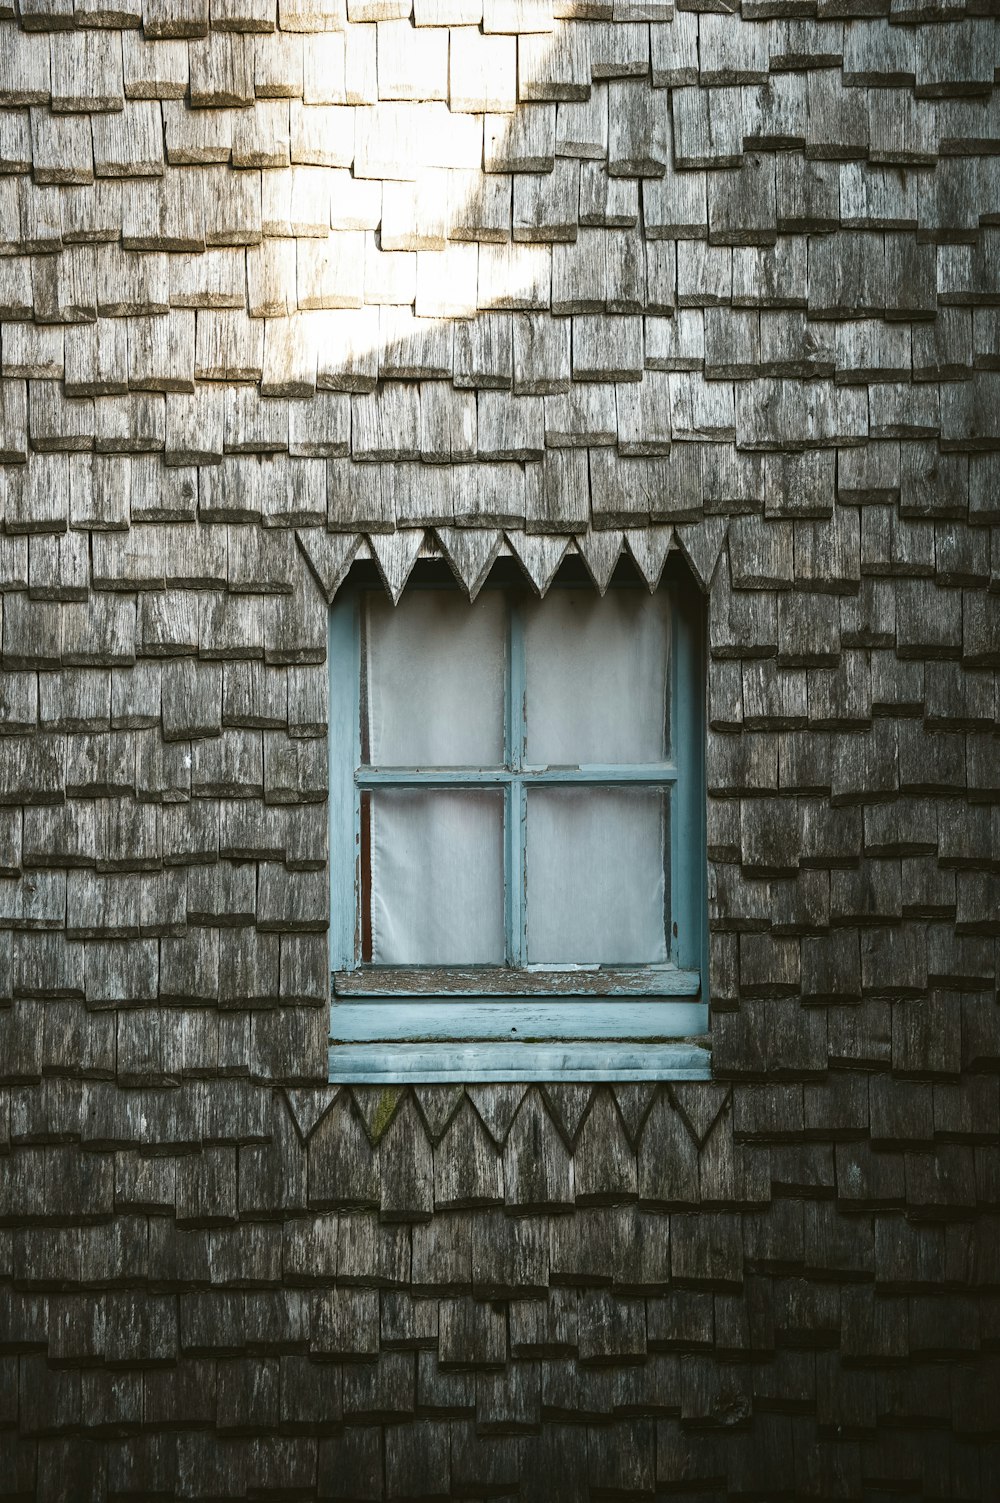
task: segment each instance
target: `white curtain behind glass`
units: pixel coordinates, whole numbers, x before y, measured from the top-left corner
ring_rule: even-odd
[[[503,761],[507,605],[500,591],[486,590],[471,606],[457,591],[413,589],[394,607],[383,593],[365,595],[365,656],[363,684],[371,764],[383,767],[462,767],[501,766]]]
[[[528,963],[650,964],[665,961],[668,951],[669,794],[649,788],[533,788],[528,791],[525,868]],[[646,763],[666,759],[670,654],[669,598],[631,590],[611,591],[603,600],[591,591],[555,589],[542,601],[523,600],[526,762],[530,765],[566,766]],[[509,608],[503,593],[486,589],[473,606],[451,590],[412,590],[395,607],[379,592],[365,596],[362,702],[370,763],[383,768],[501,767],[505,764],[504,727]],[[503,798],[499,792],[379,789],[371,793],[371,959],[377,964],[503,964],[505,959]]]
[[[529,963],[651,964],[667,960],[665,867],[669,849],[669,795],[659,789],[532,788],[527,796],[527,956]]]
[[[602,599],[594,591],[554,589],[542,600],[525,604],[526,760],[531,765],[561,765],[638,763],[663,760],[666,755],[666,701],[670,645],[670,609],[667,595],[627,589],[610,591]]]
[[[377,964],[503,964],[505,953],[502,794],[495,792],[381,790],[372,795],[372,863],[371,880],[372,960]]]

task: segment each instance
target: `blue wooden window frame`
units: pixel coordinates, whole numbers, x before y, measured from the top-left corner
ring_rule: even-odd
[[[670,762],[642,765],[534,769],[522,765],[524,660],[518,589],[487,583],[486,588],[502,588],[510,601],[503,769],[382,769],[361,765],[361,601],[368,586],[352,585],[342,591],[331,610],[329,630],[330,712],[329,756],[330,830],[331,1082],[439,1083],[459,1081],[704,1079],[709,1077],[703,622],[699,603],[685,590],[665,585],[671,596]],[[526,966],[523,890],[526,791],[529,786],[656,786],[669,790],[671,925],[674,947],[668,963],[654,966],[570,967],[561,970]],[[500,787],[504,792],[505,908],[508,965],[504,967],[383,967],[362,963],[360,905],[361,795],[375,788],[429,787],[453,789]],[[417,582],[407,588],[450,588]]]

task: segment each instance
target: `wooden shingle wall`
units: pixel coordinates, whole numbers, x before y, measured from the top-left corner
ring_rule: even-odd
[[[671,1],[390,0],[161,0],[0,0],[0,1496],[7,1498],[624,1498],[993,1499],[1000,1495],[1000,689],[1000,37],[987,0],[707,0],[676,12]],[[420,551],[440,550],[471,592],[506,549],[542,589],[569,549],[603,586],[624,548],[651,584],[678,547],[708,594],[710,855],[714,1075],[711,1086],[338,1090],[327,1085],[326,607],[356,556],[372,556],[396,596]]]

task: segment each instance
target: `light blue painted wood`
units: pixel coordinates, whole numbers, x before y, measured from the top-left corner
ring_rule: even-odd
[[[672,748],[679,775],[672,796],[671,823],[671,883],[673,927],[671,954],[677,964],[686,969],[698,968],[707,980],[707,916],[706,823],[704,769],[705,747],[704,724],[704,678],[700,657],[700,633],[692,616],[696,607],[678,605],[673,614],[672,713]]]
[[[527,784],[616,785],[620,784],[663,785],[676,781],[679,772],[673,762],[605,767],[598,766],[527,768],[514,771],[503,768],[446,768],[438,769],[361,767],[356,771],[355,780],[360,788],[373,788],[381,786],[428,786],[469,787],[506,784],[517,781]]]
[[[340,1043],[411,1041],[515,1040],[519,1041],[578,1040],[656,1041],[691,1037],[705,1031],[705,1010],[700,1003],[632,998],[600,1001],[583,996],[565,996],[556,1000],[506,1001],[477,1001],[444,997],[404,1001],[335,1002],[332,1009],[331,1038]]]
[[[526,868],[526,797],[523,776],[512,777],[507,803],[509,824],[506,832],[507,866],[505,874],[508,894],[507,917],[507,952],[509,965],[524,966],[527,953]],[[526,739],[525,728],[525,652],[522,614],[517,599],[510,600],[510,620],[508,657],[509,677],[506,755],[508,765],[518,775],[523,766]]]
[[[336,970],[353,968],[357,959],[358,902],[357,891],[360,827],[359,793],[353,776],[360,752],[359,685],[360,663],[359,606],[356,592],[343,592],[331,610],[329,629],[329,776],[330,926],[329,935],[331,966]]]
[[[711,1080],[711,1056],[706,1042],[691,1041],[668,1044],[531,1044],[499,1043],[432,1046],[411,1043],[339,1046],[330,1049],[330,1081],[337,1083],[403,1084],[464,1083],[478,1082]]]

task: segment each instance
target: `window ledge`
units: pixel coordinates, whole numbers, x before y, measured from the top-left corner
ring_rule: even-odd
[[[505,983],[493,992],[460,990],[434,994],[423,989],[443,973],[414,972],[414,989],[400,993],[401,972],[394,972],[397,988],[371,996],[374,974],[360,972],[365,987],[343,993],[338,981],[331,1010],[330,1081],[375,1083],[487,1081],[707,1079],[711,1077],[707,1004],[698,997],[698,973],[659,969],[654,993],[648,967],[641,988],[629,995],[617,988],[586,993],[580,983],[598,972],[559,972],[561,981],[576,980],[577,991],[525,991],[525,972],[519,972],[520,995],[504,995]],[[470,985],[497,972],[463,972]],[[551,974],[535,972],[534,980],[551,983]],[[639,970],[627,978],[638,988]],[[357,983],[359,973],[346,973]],[[456,982],[454,970],[446,979]]]
[[[385,1085],[525,1082],[711,1080],[711,1054],[707,1035],[652,1044],[623,1041],[559,1043],[495,1042],[430,1043],[426,1041],[386,1044],[332,1043],[329,1056],[330,1082]]]
[[[426,997],[415,1000],[336,1000],[331,1010],[331,1042],[349,1044],[437,1043],[441,1044],[554,1042],[560,1044],[625,1042],[639,1046],[702,1035],[707,1025],[707,1010],[702,1002],[670,999],[595,999],[584,996],[561,996],[557,998],[514,999]]]
[[[700,971],[667,964],[644,966],[508,967],[409,967],[368,965],[354,969],[332,972],[333,1000],[349,997],[393,998],[412,997],[500,997],[559,996],[575,999],[601,997],[697,997],[701,986]]]

